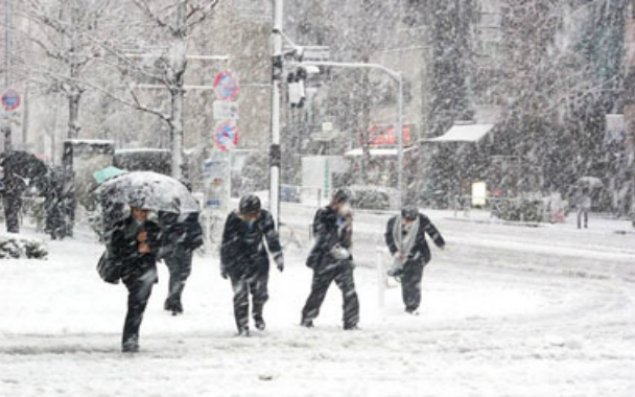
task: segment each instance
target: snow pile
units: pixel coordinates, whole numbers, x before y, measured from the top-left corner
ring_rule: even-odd
[[[48,247],[44,241],[31,237],[27,237],[17,234],[0,234],[0,259],[13,258],[22,258],[47,259],[48,255]]]

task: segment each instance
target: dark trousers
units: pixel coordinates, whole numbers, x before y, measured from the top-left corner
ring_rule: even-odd
[[[355,287],[353,275],[353,267],[349,261],[342,261],[338,263],[321,267],[314,270],[310,294],[302,311],[302,322],[311,321],[318,317],[320,309],[330,285],[334,281],[341,291],[343,298],[343,322],[345,328],[356,326],[359,320],[359,302]]]
[[[582,221],[584,221],[584,228],[588,228],[588,217],[589,209],[580,208],[578,209],[577,218],[577,227],[580,228],[582,227]]]
[[[153,286],[157,280],[157,270],[155,265],[132,273],[122,280],[128,290],[128,308],[125,320],[123,332],[122,343],[138,341],[140,327],[143,317]]]
[[[418,309],[421,301],[421,285],[424,266],[424,262],[417,260],[411,260],[404,263],[403,273],[401,278],[402,294],[402,298],[407,311],[414,311]]]
[[[170,275],[168,296],[165,303],[181,307],[181,296],[187,280],[191,273],[192,261],[192,251],[179,246],[173,254],[163,258],[169,270]]]
[[[252,303],[252,314],[254,319],[262,318],[264,305],[268,299],[268,282],[269,272],[267,268],[266,270],[251,274],[230,274],[234,295],[233,300],[234,312],[236,324],[239,332],[243,329],[248,329],[249,323],[249,295],[251,295]]]
[[[6,228],[7,232],[12,233],[19,233],[20,226],[19,217],[20,210],[22,205],[22,201],[21,197],[16,195],[10,194],[4,194],[3,199],[3,203],[5,216]]]

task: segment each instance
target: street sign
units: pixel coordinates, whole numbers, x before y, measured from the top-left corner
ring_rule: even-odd
[[[228,71],[223,71],[217,74],[214,80],[213,84],[216,95],[218,99],[228,101],[234,101],[237,99],[239,92],[239,85],[237,80],[230,70],[226,70]]]
[[[236,124],[233,120],[226,120],[216,125],[214,132],[214,137],[213,137],[215,146],[222,152],[228,151],[232,149],[238,145],[239,137],[238,132],[238,128]]]
[[[226,101],[220,100],[216,100],[213,104],[213,116],[214,120],[239,120],[239,107],[237,102]]]
[[[9,89],[3,94],[1,99],[3,107],[7,111],[14,111],[19,107],[21,103],[21,99],[19,94],[13,89]]]
[[[203,173],[205,186],[204,191],[205,197],[204,201],[206,209],[210,209],[225,210],[229,208],[230,190],[230,157],[225,153],[219,154],[217,153],[203,163]]]

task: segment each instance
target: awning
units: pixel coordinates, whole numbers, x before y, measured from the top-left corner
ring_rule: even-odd
[[[437,137],[424,140],[427,142],[479,142],[483,137],[489,133],[494,126],[493,124],[459,124],[451,127],[444,135]]]
[[[398,154],[398,148],[370,148],[370,156],[373,157],[392,156],[396,157]],[[363,151],[361,147],[347,151],[345,154],[346,157],[358,157],[363,155]],[[415,147],[408,147],[404,149],[404,153],[411,151],[415,149]]]

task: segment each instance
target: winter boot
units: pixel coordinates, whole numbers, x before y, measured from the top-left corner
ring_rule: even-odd
[[[313,328],[314,326],[313,322],[314,321],[310,320],[303,319],[300,325],[307,328]]]
[[[238,336],[241,337],[250,337],[250,331],[248,327],[243,327],[245,328],[241,328],[238,332]]]
[[[266,324],[262,316],[260,315],[256,315],[255,317],[254,315],[254,320],[256,329],[261,330],[259,331],[264,331],[266,327]]]
[[[122,352],[125,353],[137,353],[139,350],[138,338],[137,336],[133,336],[129,338],[122,344]]]

